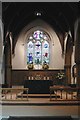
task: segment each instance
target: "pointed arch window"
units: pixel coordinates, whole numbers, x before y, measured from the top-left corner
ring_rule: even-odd
[[[30,35],[28,39],[27,48],[27,64],[33,63],[35,66],[40,66],[38,65],[42,66],[43,64],[43,63],[47,62],[45,63],[49,64],[49,60],[50,56],[49,52],[50,50],[49,40],[49,36],[44,32],[39,30],[37,30],[33,32],[34,33]]]

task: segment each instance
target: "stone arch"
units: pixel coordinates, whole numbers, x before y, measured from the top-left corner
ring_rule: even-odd
[[[38,19],[34,21],[29,24],[23,28],[23,29],[19,35],[17,39],[16,45],[15,48],[15,55],[13,59],[13,64],[16,64],[14,62],[16,58],[17,60],[17,55],[16,57],[17,52],[18,52],[16,48],[19,48],[20,47],[20,51],[22,48],[21,54],[23,54],[22,50],[23,52],[23,48],[21,47],[19,46],[24,45],[24,47],[26,43],[26,39],[32,31],[35,31],[36,29],[40,29],[46,32],[50,37],[51,43],[52,41],[51,45],[51,49],[54,49],[55,47],[56,51],[55,50],[54,52],[56,55],[56,52],[58,53],[58,56],[55,55],[54,58],[53,60],[51,57],[51,62],[52,64],[55,58],[57,63],[61,60],[63,65],[61,66],[64,66],[64,60],[62,58],[62,49],[61,44],[57,35],[53,28],[48,24],[44,21],[40,19]],[[55,63],[54,65],[53,63],[54,69],[56,67]],[[61,58],[59,61],[58,57]],[[57,51],[57,47],[58,47],[58,51]],[[56,41],[55,39],[56,37]],[[64,67],[63,68],[64,70]]]

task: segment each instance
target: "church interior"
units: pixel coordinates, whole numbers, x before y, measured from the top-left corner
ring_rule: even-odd
[[[79,120],[80,118],[79,109],[80,111],[80,38],[79,40],[80,35],[79,33],[80,29],[80,25],[79,2],[0,2],[0,42],[0,90],[1,94],[0,96],[1,116],[0,114],[1,120],[29,120],[36,119],[57,120],[61,119],[68,120]]]

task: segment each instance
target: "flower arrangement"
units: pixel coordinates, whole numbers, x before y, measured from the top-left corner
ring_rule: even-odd
[[[61,79],[65,78],[65,73],[61,71],[59,73],[58,72],[56,77],[57,79]]]
[[[35,66],[31,63],[32,64],[28,64],[28,69],[33,69],[34,67]]]
[[[49,67],[49,65],[47,64],[43,64],[42,67],[44,69],[48,69]]]

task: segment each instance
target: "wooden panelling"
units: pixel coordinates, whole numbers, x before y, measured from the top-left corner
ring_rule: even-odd
[[[12,80],[11,81],[12,85],[23,85],[24,84],[24,80],[30,80],[28,79],[33,80],[38,80],[35,78],[38,78],[40,80],[53,80],[53,83],[56,84],[56,78],[55,80],[57,73],[61,70],[12,70]],[[63,69],[62,71],[64,71]]]

